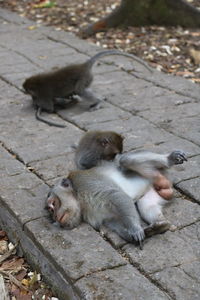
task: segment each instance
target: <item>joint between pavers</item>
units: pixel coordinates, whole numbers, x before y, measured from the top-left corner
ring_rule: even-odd
[[[184,180],[183,180],[175,184],[174,185],[175,189],[178,191],[184,196],[188,197],[189,199],[186,200],[193,202],[194,203],[200,204],[199,203],[199,201],[194,198],[190,192],[183,191],[180,187],[177,186],[177,184],[185,181],[190,180],[188,179]],[[196,178],[191,178],[191,179],[195,179]],[[200,176],[195,177],[197,178]]]
[[[66,42],[64,42],[60,40],[58,40],[50,36],[46,35],[47,38],[52,41],[58,43],[65,45],[66,45],[76,51],[81,54],[84,54],[88,56],[89,58],[89,55],[88,54],[81,51],[77,48],[73,46],[72,46]]]
[[[74,279],[74,284],[75,284],[80,280],[87,277],[88,276],[95,274],[97,274],[104,271],[108,270],[112,270],[117,269],[123,266],[127,265],[127,263],[125,262],[120,264],[119,264],[116,266],[109,267],[103,268],[101,268],[92,272],[89,272],[84,274],[75,280]]]
[[[26,164],[20,156],[11,149],[6,146],[2,141],[0,141],[0,145],[15,159],[21,163],[25,166],[26,170],[30,172],[36,176],[41,180],[43,180],[41,181],[49,186],[49,184],[45,181],[43,177],[39,175],[29,163]],[[34,186],[37,187],[37,186],[38,185]]]
[[[79,129],[84,131],[85,133],[86,131],[87,130],[83,127],[82,127],[75,122],[72,121],[66,118],[63,118],[61,114],[60,115],[58,110],[57,114],[62,120],[66,121],[71,124],[73,125]]]
[[[43,215],[43,216],[32,218],[26,221],[22,224],[22,229],[23,233],[25,230],[25,226],[31,222],[34,221],[41,219],[45,217],[48,217],[48,215]]]
[[[24,54],[16,50],[13,51],[12,48],[9,48],[2,44],[0,44],[1,47],[5,49],[15,53],[24,58],[31,63],[37,67],[45,69],[43,67],[36,63]]]
[[[17,86],[5,78],[4,76],[0,75],[0,79],[9,85],[12,86],[21,92],[22,92],[24,91]]]
[[[199,103],[199,98],[193,96],[188,93],[179,91],[180,90],[174,89],[173,89],[165,85],[161,84],[156,81],[146,78],[148,77],[138,76],[134,73],[128,73],[130,74],[138,79],[141,79],[151,83],[156,86],[167,90],[170,91],[172,91],[179,95],[184,96],[197,100]]]
[[[161,291],[165,293],[167,297],[169,297],[170,300],[176,300],[175,294],[172,293],[165,288],[156,280],[151,278],[150,275],[152,273],[147,274],[141,267],[138,263],[134,262],[133,261],[129,255],[123,250],[123,246],[121,250],[120,248],[121,254],[127,261],[128,261],[130,265],[136,268],[141,275],[142,275],[148,280]]]
[[[185,179],[181,179],[181,180],[176,182],[174,186],[174,187],[178,189],[178,187],[176,185],[182,182],[183,182],[193,179],[199,178],[198,174],[197,176],[190,177]],[[197,156],[198,156],[198,155],[197,154]]]
[[[174,231],[180,231],[185,228],[190,227],[192,225],[194,225],[200,222],[200,218],[199,216],[199,219],[198,219],[195,221],[185,225],[178,227],[177,230]]]
[[[14,158],[25,166],[26,166],[26,165],[22,158],[16,153],[11,149],[6,146],[4,142],[0,141],[0,145],[10,154],[11,154],[12,158],[13,156]]]

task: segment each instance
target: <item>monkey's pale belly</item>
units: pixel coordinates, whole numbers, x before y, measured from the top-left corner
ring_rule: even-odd
[[[111,169],[107,171],[105,175],[110,178],[113,182],[121,188],[124,192],[125,193],[132,198],[137,200],[138,199],[144,195],[149,189],[150,185],[148,180],[139,176],[128,177],[124,175],[121,171],[117,171],[116,169],[113,170]]]

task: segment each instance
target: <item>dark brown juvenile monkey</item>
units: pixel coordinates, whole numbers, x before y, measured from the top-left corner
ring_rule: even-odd
[[[75,96],[79,96],[83,100],[87,101],[90,105],[90,109],[96,109],[99,107],[100,101],[89,89],[93,79],[92,71],[92,67],[96,60],[102,57],[110,55],[120,55],[124,56],[129,57],[143,65],[150,71],[152,71],[143,61],[136,57],[130,54],[121,52],[117,50],[105,50],[95,55],[84,63],[78,64],[69,65],[63,68],[48,73],[44,73],[33,76],[25,80],[23,87],[26,93],[30,94],[32,97],[33,103],[36,108],[36,117],[37,119],[46,123],[52,125],[59,127],[66,127],[63,125],[57,124],[49,121],[42,118],[41,115],[42,110],[46,111],[51,113],[55,111],[57,105],[65,107],[66,103],[65,99],[71,97],[72,101]]]
[[[75,155],[75,162],[78,169],[90,169],[90,168],[98,165],[103,160],[109,161],[114,159],[115,156],[123,151],[123,136],[119,134],[112,131],[90,131],[83,136],[80,141],[77,147]]]
[[[83,219],[96,229],[99,230],[101,225],[106,226],[117,233],[124,239],[129,242],[138,241],[141,248],[143,239],[144,241],[145,233],[149,235],[166,231],[170,227],[170,223],[165,219],[162,213],[162,207],[166,202],[156,191],[153,186],[157,179],[162,177],[162,171],[176,164],[181,164],[187,160],[185,154],[181,151],[174,151],[167,155],[163,155],[145,151],[138,151],[133,153],[126,153],[117,156],[113,162],[108,162],[104,161],[100,166],[94,167],[88,170],[79,170],[71,172],[67,178],[71,183],[81,210]],[[68,199],[65,197],[61,197],[59,206],[63,204],[67,207]],[[149,225],[144,229],[141,225],[141,217]],[[60,183],[52,189],[56,195],[55,189],[60,190]],[[160,182],[160,188],[166,188]]]

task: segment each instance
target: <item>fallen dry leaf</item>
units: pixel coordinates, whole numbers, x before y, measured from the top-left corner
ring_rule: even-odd
[[[13,273],[17,273],[18,272],[23,268],[24,260],[23,258],[15,257],[13,258],[8,260],[2,263],[2,264],[0,268],[0,272],[3,271],[9,271]]]
[[[5,240],[1,240],[0,243],[0,255],[1,255],[7,252],[8,250],[8,242]]]
[[[0,230],[0,238],[6,238],[7,241],[7,239],[6,232],[2,230]]]
[[[200,50],[195,50],[194,48],[190,48],[189,50],[189,54],[190,54],[195,64],[198,64],[196,65],[200,64]]]

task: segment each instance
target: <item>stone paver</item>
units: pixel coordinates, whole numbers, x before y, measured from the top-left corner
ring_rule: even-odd
[[[12,241],[20,241],[19,251],[40,271],[55,291],[60,299],[111,300],[139,299],[164,300],[200,300],[200,286],[199,282],[200,262],[200,198],[199,194],[200,176],[199,166],[200,160],[200,141],[199,137],[200,127],[200,106],[199,101],[200,87],[182,78],[166,75],[154,70],[152,74],[141,65],[126,57],[113,56],[102,59],[94,67],[94,81],[91,88],[104,100],[101,109],[90,113],[82,103],[54,114],[43,115],[67,126],[63,129],[48,126],[35,120],[30,97],[23,94],[21,84],[27,76],[74,62],[82,62],[102,49],[63,31],[56,31],[50,27],[41,27],[28,20],[6,10],[0,8],[0,100],[1,104],[0,117],[0,224],[8,233]],[[169,152],[173,149],[183,149],[190,159],[184,166],[179,166],[169,171],[176,187],[175,199],[165,209],[165,216],[176,226],[174,232],[169,232],[146,239],[143,251],[134,245],[128,244],[115,234],[103,228],[99,234],[86,223],[72,230],[62,230],[51,223],[45,209],[45,199],[50,186],[74,167],[74,152],[72,145],[76,144],[85,131],[94,129],[105,130],[114,130],[125,135],[125,151],[142,148],[159,152]],[[35,29],[29,30],[33,24]]]

